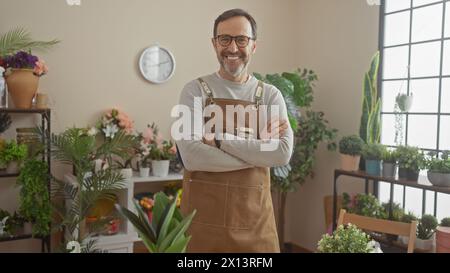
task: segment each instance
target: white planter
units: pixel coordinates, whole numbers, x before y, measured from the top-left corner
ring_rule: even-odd
[[[152,160],[152,165],[153,175],[159,177],[166,177],[168,174],[169,170],[170,160],[163,160],[159,161],[155,160]]]
[[[133,172],[131,168],[127,168],[125,169],[121,169],[121,173],[124,179],[128,179],[132,178],[133,174]]]
[[[427,240],[423,240],[418,238],[416,238],[415,245],[416,248],[422,250],[428,251],[432,251],[434,249],[435,241],[435,233],[431,238]]]
[[[146,167],[148,168],[142,168],[142,166],[139,170],[139,173],[140,177],[148,177],[150,172],[150,168]]]

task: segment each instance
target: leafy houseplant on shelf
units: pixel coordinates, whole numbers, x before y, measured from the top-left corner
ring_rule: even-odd
[[[184,218],[176,205],[178,197],[171,201],[163,192],[155,194],[151,221],[136,200],[134,203],[137,214],[123,207],[116,205],[117,210],[132,223],[146,247],[150,253],[184,253],[191,238],[185,234],[191,223],[193,218],[196,214],[196,210]]]
[[[330,127],[329,122],[326,120],[324,112],[312,110],[312,103],[314,99],[314,88],[318,78],[317,74],[313,70],[299,69],[293,72],[286,72],[281,74],[269,74],[265,76],[255,73],[253,74],[256,78],[274,86],[278,88],[283,96],[286,103],[289,121],[294,133],[294,145],[293,154],[288,165],[279,167],[271,168],[271,178],[273,189],[278,195],[277,199],[278,203],[278,232],[280,243],[280,248],[284,249],[284,234],[285,210],[288,193],[297,191],[297,186],[306,182],[308,178],[314,177],[314,168],[316,157],[316,152],[321,144],[327,144],[327,148],[330,152],[336,150],[336,145],[335,141],[337,130]]]
[[[350,213],[356,214],[358,215],[376,218],[381,218],[383,214],[383,208],[380,204],[378,199],[374,195],[370,194],[358,194],[352,198],[348,193],[343,193],[343,200],[342,205],[343,209],[344,209]]]
[[[393,178],[396,176],[397,168],[397,157],[398,159],[397,153],[395,150],[391,150],[385,149],[383,152],[382,158],[383,162],[382,167],[382,173],[383,177]]]
[[[450,253],[450,217],[449,217],[442,219],[440,225],[437,227],[436,232],[436,252],[439,253]]]
[[[175,144],[171,141],[163,140],[162,136],[160,135],[158,127],[154,123],[147,127],[152,130],[152,137],[149,143],[150,145],[150,150],[148,158],[151,159],[152,165],[152,169],[153,175],[160,177],[164,177],[168,175],[170,162],[171,160],[175,159],[177,153]]]
[[[399,166],[399,179],[406,179],[412,181],[418,181],[419,171],[424,168],[426,163],[424,153],[420,151],[417,147],[405,146],[397,146],[397,151]]]
[[[435,238],[434,237],[435,232],[438,225],[437,219],[432,215],[423,215],[419,221],[417,228],[417,232],[416,247],[420,249],[428,251],[432,250],[434,243]]]
[[[403,214],[403,215],[400,220],[400,221],[404,223],[408,223],[408,224],[413,222],[414,221],[418,221],[418,217],[411,212],[410,212]],[[409,242],[409,237],[405,236],[400,236],[399,235],[398,240],[405,245],[407,245]]]
[[[35,159],[26,160],[17,180],[17,185],[20,186],[20,212],[28,222],[32,224],[32,236],[45,237],[50,234],[51,210],[50,196],[47,187],[49,181],[48,166],[46,162]]]
[[[355,226],[351,224],[346,225],[348,226],[340,226],[335,230],[331,236],[328,234],[323,235],[321,240],[318,243],[318,252],[323,253],[375,253],[379,252],[379,248],[377,247],[375,242],[371,238],[371,237]]]
[[[359,167],[359,163],[364,142],[360,137],[356,135],[348,136],[342,138],[339,143],[339,151],[341,155],[341,169],[348,171],[357,171]]]
[[[427,175],[430,182],[435,186],[446,187],[450,187],[450,163],[449,152],[445,150],[442,154],[440,159],[436,157],[436,153],[433,152],[429,153],[431,159],[427,160],[427,168],[428,170]]]
[[[21,162],[26,158],[27,154],[27,146],[23,144],[17,144],[15,140],[11,140],[6,142],[4,147],[0,152],[0,160],[2,163],[7,165],[7,167],[6,172],[10,174],[18,173],[20,169]]]
[[[375,176],[380,176],[381,174],[381,161],[383,154],[384,153],[386,149],[384,145],[373,143],[369,143],[371,144],[365,144],[363,147],[362,153],[363,157],[365,160],[365,169],[367,174]]]

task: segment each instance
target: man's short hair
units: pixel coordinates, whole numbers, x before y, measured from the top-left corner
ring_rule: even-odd
[[[257,26],[256,22],[252,16],[247,12],[241,9],[230,9],[232,10],[228,10],[223,13],[215,20],[213,33],[215,38],[217,35],[217,28],[219,23],[227,20],[231,18],[236,17],[242,16],[246,18],[250,23],[252,28],[252,33],[253,37],[252,38],[256,40],[257,36]]]

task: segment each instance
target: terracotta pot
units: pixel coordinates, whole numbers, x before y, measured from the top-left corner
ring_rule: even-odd
[[[450,227],[444,227],[438,226],[436,232],[436,252],[439,253],[450,253]]]
[[[341,169],[347,171],[357,171],[359,168],[360,158],[359,154],[358,156],[354,156],[343,154],[341,154]]]
[[[6,77],[7,86],[13,102],[16,108],[28,109],[32,107],[32,100],[36,93],[38,88],[39,81],[39,77],[33,74],[33,70],[23,69],[13,69],[11,74]]]

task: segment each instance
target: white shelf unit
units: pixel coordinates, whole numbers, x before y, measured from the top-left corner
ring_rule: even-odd
[[[134,246],[134,242],[142,241],[139,238],[137,233],[132,225],[129,221],[126,221],[125,227],[121,222],[120,233],[113,235],[103,235],[95,237],[98,240],[96,246],[101,249],[113,253],[133,253]],[[132,178],[126,180],[126,187],[118,192],[119,204],[133,211],[134,211],[133,199],[135,194],[135,185],[144,185],[144,183],[164,183],[177,181],[181,181],[183,178],[183,174],[179,173],[171,173],[165,177],[147,176],[149,177],[139,177],[138,173],[134,173]],[[65,182],[72,182],[76,181],[73,175],[70,174],[65,176]]]

